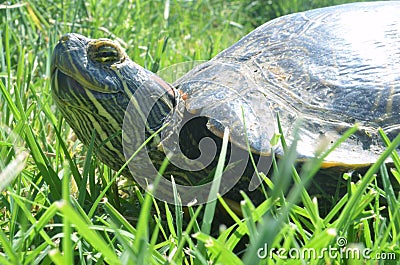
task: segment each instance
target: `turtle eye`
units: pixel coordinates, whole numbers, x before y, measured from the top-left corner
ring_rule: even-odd
[[[99,63],[104,64],[111,64],[122,61],[124,57],[120,49],[113,45],[107,44],[101,44],[99,45],[93,45],[89,50],[89,55],[91,59]]]

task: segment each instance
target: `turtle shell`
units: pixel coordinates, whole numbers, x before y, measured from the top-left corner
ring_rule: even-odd
[[[268,155],[272,148],[278,153],[282,153],[281,146],[270,146],[271,137],[277,132],[277,113],[284,131],[284,136],[289,143],[293,141],[295,124],[300,124],[299,139],[297,150],[300,158],[309,158],[336,141],[349,128],[358,123],[358,131],[343,143],[326,158],[325,166],[347,165],[353,167],[366,165],[374,162],[385,147],[377,132],[380,126],[392,140],[400,131],[400,1],[356,3],[318,9],[284,16],[268,22],[256,29],[229,48],[223,51],[210,61],[195,68],[177,81],[174,85],[187,94],[186,105],[187,111],[209,118],[208,128],[216,135],[221,135],[224,127],[229,126],[231,141],[246,149],[248,144],[254,152]]]

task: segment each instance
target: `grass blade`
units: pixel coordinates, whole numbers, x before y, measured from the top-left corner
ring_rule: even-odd
[[[374,177],[374,175],[379,169],[381,165],[385,163],[385,161],[392,153],[395,149],[400,143],[400,135],[398,135],[393,141],[391,145],[384,151],[375,164],[372,165],[363,177],[362,181],[350,198],[347,204],[344,208],[339,217],[335,223],[335,225],[338,229],[342,229],[343,226],[347,227],[350,225],[345,221],[350,217],[348,216],[353,216],[351,212],[358,206],[359,199],[361,195],[365,190],[366,187],[371,181]]]
[[[75,228],[83,238],[88,241],[90,245],[102,254],[107,262],[111,264],[121,264],[121,263],[118,257],[115,253],[115,249],[105,242],[103,238],[90,228],[90,224],[85,221],[82,217],[78,215],[75,211],[66,201],[60,201],[55,204],[60,211],[69,222],[74,225]]]
[[[208,202],[205,207],[202,226],[201,227],[201,231],[205,234],[209,234],[211,229],[211,225],[214,218],[215,209],[217,200],[215,199],[219,189],[222,176],[223,172],[226,154],[228,146],[229,132],[229,128],[225,126],[225,129],[223,137],[223,141],[220,155],[218,161],[213,182],[210,190]],[[204,244],[199,244],[198,248],[200,253],[205,254]]]

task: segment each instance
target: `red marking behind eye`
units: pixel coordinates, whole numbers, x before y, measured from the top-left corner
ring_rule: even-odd
[[[182,91],[180,90],[178,90],[182,99],[185,101],[188,99],[188,95]]]

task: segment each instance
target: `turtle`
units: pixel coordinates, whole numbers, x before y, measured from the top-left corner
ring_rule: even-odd
[[[350,128],[357,124],[357,131],[327,156],[322,163],[322,167],[338,167],[351,169],[372,165],[386,148],[377,132],[380,127],[392,141],[400,132],[400,15],[400,1],[388,1],[345,4],[290,14],[268,21],[210,60],[195,67],[171,84],[132,61],[118,42],[105,38],[93,39],[74,33],[69,33],[61,37],[53,52],[51,73],[52,93],[56,105],[82,142],[88,145],[93,137],[97,155],[104,163],[117,171],[148,137],[145,151],[125,174],[144,180],[151,172],[144,168],[148,159],[159,167],[166,157],[173,158],[176,151],[183,157],[174,167],[172,176],[182,175],[182,182],[191,182],[195,187],[206,175],[200,170],[190,170],[190,166],[200,161],[195,159],[211,145],[200,141],[205,137],[217,142],[216,153],[221,151],[222,138],[229,133],[228,142],[235,152],[250,153],[259,159],[282,155],[284,151],[281,143],[271,141],[281,131],[290,147],[295,141],[298,160],[306,160],[316,156],[321,150],[329,147]],[[243,173],[236,181],[248,183],[251,173]],[[188,203],[196,196],[197,191],[193,191]],[[207,168],[215,166],[216,158]],[[125,147],[131,150],[127,157]],[[278,120],[283,129],[279,131]]]

